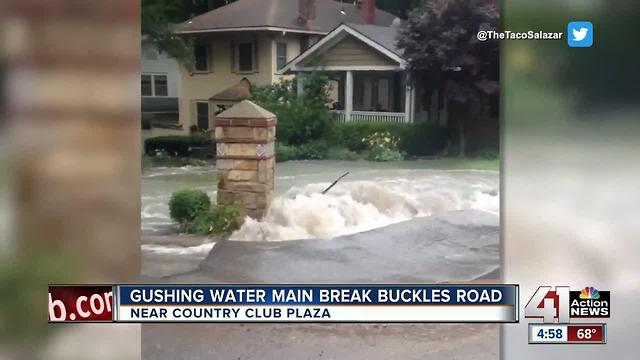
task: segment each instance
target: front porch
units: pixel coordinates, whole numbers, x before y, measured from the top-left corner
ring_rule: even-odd
[[[415,96],[415,90],[409,83],[407,73],[402,71],[345,70],[347,71],[325,71],[331,80],[330,92],[330,111],[334,120],[341,123],[355,121],[394,123],[409,123],[414,122]],[[304,73],[298,73],[298,89],[303,89]]]
[[[345,110],[330,110],[333,120],[340,123],[355,121],[377,122],[388,123],[406,123],[410,122],[409,117],[405,112],[383,112],[361,111],[352,111],[350,115],[347,114]]]
[[[406,62],[402,55],[402,51],[396,47],[397,28],[352,24],[342,24],[286,65],[281,71],[282,74],[297,74],[299,94],[302,96],[304,77],[311,72],[321,72],[328,75],[332,80],[330,108],[334,119],[339,122],[364,121],[396,123],[411,123],[423,120],[422,114],[416,120],[416,94],[415,87],[410,80]]]

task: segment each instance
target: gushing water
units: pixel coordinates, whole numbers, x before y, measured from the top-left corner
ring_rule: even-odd
[[[497,184],[487,181],[476,180],[472,186],[458,176],[446,174],[426,174],[412,178],[380,179],[369,181],[361,181],[345,182],[336,186],[324,195],[320,193],[328,184],[311,184],[301,187],[294,187],[275,200],[263,222],[248,219],[240,230],[231,235],[231,240],[257,241],[276,241],[317,238],[322,239],[361,232],[415,218],[443,214],[448,211],[467,209],[478,209],[497,214],[498,210],[498,201]]]
[[[429,161],[415,161],[386,164],[363,162],[351,162],[312,161],[308,162],[289,162],[278,165],[276,181],[276,198],[265,219],[258,221],[247,219],[243,227],[231,236],[232,241],[281,241],[303,239],[324,239],[361,232],[420,217],[440,215],[453,210],[475,209],[499,216],[499,175],[494,171],[454,170],[439,170],[429,169]],[[146,234],[155,234],[170,231],[173,225],[169,216],[168,203],[172,192],[186,188],[196,188],[206,191],[213,200],[216,195],[216,171],[214,167],[185,167],[181,168],[156,168],[144,172],[142,180],[142,228]],[[205,245],[183,248],[142,245],[146,253],[206,256],[212,247]],[[330,183],[347,170],[352,173],[324,195],[320,194]]]

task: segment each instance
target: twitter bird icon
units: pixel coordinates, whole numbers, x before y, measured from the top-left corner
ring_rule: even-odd
[[[569,47],[591,47],[593,44],[593,23],[586,21],[575,21],[573,22],[569,22],[567,28],[567,41]]]

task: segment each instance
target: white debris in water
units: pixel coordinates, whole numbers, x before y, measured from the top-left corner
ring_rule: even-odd
[[[215,245],[215,243],[206,243],[201,245],[186,247],[170,247],[158,245],[149,244],[145,244],[140,247],[143,252],[150,253],[160,255],[176,255],[191,256],[199,258],[204,259],[211,250]]]
[[[316,238],[323,239],[366,231],[418,217],[444,214],[449,211],[468,209],[477,209],[499,215],[499,199],[497,181],[485,181],[478,179],[471,187],[468,180],[445,174],[439,174],[419,179],[381,179],[377,181],[360,181],[340,183],[325,195],[320,192],[329,184],[311,184],[301,188],[294,187],[285,194],[275,199],[265,219],[258,221],[248,218],[242,228],[231,235],[231,240],[246,241],[279,241]]]

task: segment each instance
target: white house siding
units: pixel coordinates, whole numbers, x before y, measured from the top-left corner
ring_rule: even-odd
[[[176,60],[169,57],[164,53],[158,53],[154,48],[142,49],[141,60],[141,74],[163,74],[167,75],[168,85],[168,97],[172,97],[177,98],[178,96],[177,80],[178,74],[178,64]]]
[[[167,96],[142,96],[142,113],[168,114],[173,116],[177,121],[178,103],[178,64],[176,60],[171,58],[164,53],[159,53],[156,49],[146,44],[141,51],[141,58],[140,69],[141,75],[165,75],[167,78]]]

